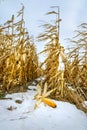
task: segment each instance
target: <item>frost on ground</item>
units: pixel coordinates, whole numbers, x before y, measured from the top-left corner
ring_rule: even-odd
[[[0,130],[87,130],[87,115],[83,112],[80,110],[79,110],[73,105],[69,103],[57,101],[55,101],[57,105],[57,108],[52,108],[41,103],[38,108],[34,110],[35,99],[34,101],[33,98],[36,93],[35,91],[31,90],[30,90],[25,93],[18,93],[12,94],[5,96],[8,98],[12,98],[12,100],[8,99],[9,100],[0,100]],[[19,104],[15,102],[17,100],[21,100],[24,101],[20,104]],[[8,110],[7,108],[10,108],[11,106],[12,110]]]

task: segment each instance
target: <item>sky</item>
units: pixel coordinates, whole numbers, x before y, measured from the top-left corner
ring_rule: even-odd
[[[81,23],[83,23],[87,22],[87,0],[0,0],[0,24],[2,24],[11,18],[12,14],[15,14],[15,18],[17,16],[17,12],[21,9],[22,5],[20,4],[23,3],[25,8],[24,14],[25,24],[29,32],[30,36],[34,36],[37,49],[38,53],[39,52],[42,50],[43,50],[45,44],[43,42],[39,43],[36,41],[36,37],[43,31],[42,28],[39,27],[39,26],[44,23],[41,21],[45,21],[47,22],[55,19],[53,15],[49,16],[45,15],[48,11],[52,11],[53,9],[49,8],[52,6],[59,6],[60,8],[60,16],[62,20],[60,26],[60,42],[65,48],[67,45],[67,38],[72,38],[74,36],[74,32]],[[54,9],[56,12],[56,8]]]

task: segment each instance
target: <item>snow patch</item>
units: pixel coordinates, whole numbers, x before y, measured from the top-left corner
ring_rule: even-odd
[[[87,115],[83,112],[75,107],[75,105],[69,104],[71,103],[56,101],[55,100],[53,101],[57,104],[57,108],[52,108],[46,105],[43,104],[45,103],[41,103],[38,108],[34,110],[34,106],[36,101],[34,100],[33,99],[33,98],[36,93],[35,91],[31,90],[24,93],[7,94],[9,95],[5,96],[13,99],[11,100],[0,100],[0,130],[37,130],[87,130]],[[11,106],[15,107],[17,108],[12,111],[9,111],[7,108]],[[14,101],[18,99],[22,100],[22,103],[20,104],[18,104]],[[32,85],[31,88],[33,87]]]

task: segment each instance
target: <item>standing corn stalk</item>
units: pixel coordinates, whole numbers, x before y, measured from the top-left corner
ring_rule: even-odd
[[[49,14],[53,14],[58,15],[58,16],[55,22],[53,23],[55,24],[48,24],[48,23],[43,25],[44,28],[45,26],[45,33],[39,35],[39,37],[38,37],[40,41],[47,40],[48,42],[46,46],[46,49],[42,52],[45,52],[47,54],[47,58],[46,59],[42,64],[42,65],[45,64],[45,81],[46,81],[48,85],[48,89],[53,89],[57,87],[57,88],[56,92],[55,92],[51,94],[52,98],[57,98],[55,97],[59,96],[63,97],[64,83],[64,65],[63,68],[60,69],[61,64],[60,62],[64,63],[62,62],[65,61],[64,50],[64,48],[60,45],[59,40],[59,26],[60,28],[59,24],[61,20],[59,16],[59,10],[58,8],[58,12],[53,11],[51,12],[46,13]],[[62,59],[62,61],[59,60]]]
[[[70,49],[69,47],[68,49],[68,60],[69,64],[66,64],[65,71],[65,76],[66,82],[73,86],[75,89],[80,95],[82,97],[86,100],[87,100],[87,23],[82,23],[79,27],[78,25],[78,30],[76,30],[76,35],[72,38],[74,39],[71,39],[69,44],[71,43]],[[69,67],[69,71],[68,69]]]
[[[59,45],[61,44],[50,44],[48,45],[47,46],[47,52],[48,56],[44,63],[46,64],[45,75],[45,79],[48,85],[49,89],[53,89],[57,87],[57,88],[56,92],[52,94],[52,97],[60,96],[63,97],[64,81],[64,67],[63,65],[61,69],[61,65],[64,63],[62,63],[65,59],[63,52],[63,47]],[[60,59],[64,60],[61,62]]]

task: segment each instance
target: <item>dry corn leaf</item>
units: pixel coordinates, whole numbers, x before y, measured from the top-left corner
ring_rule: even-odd
[[[41,88],[43,87],[39,85],[38,85],[37,89],[37,93],[34,98],[35,99],[37,100],[35,104],[34,108],[37,108],[41,102],[43,102],[49,106],[55,108],[56,106],[56,105],[52,100],[47,98],[50,94],[56,90],[56,88],[47,92],[47,83],[45,83],[43,93]],[[42,84],[41,83],[41,85],[42,85]],[[38,89],[39,89],[39,90],[38,91]]]

